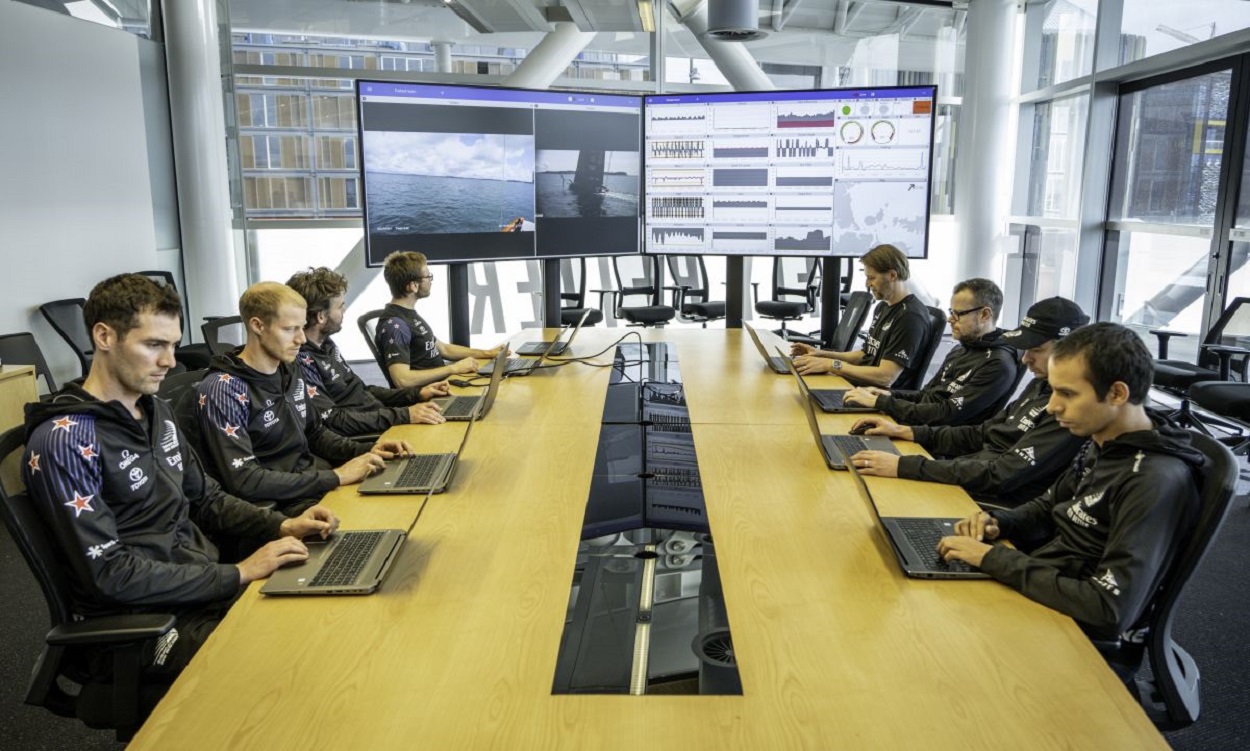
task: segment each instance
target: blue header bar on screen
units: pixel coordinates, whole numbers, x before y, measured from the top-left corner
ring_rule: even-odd
[[[830,90],[774,91],[697,94],[649,95],[643,98],[647,105],[743,102],[760,102],[831,100],[890,99],[907,98],[931,98],[935,96],[935,87],[931,86],[924,87],[876,88]]]
[[[469,87],[446,85],[376,82],[361,81],[358,86],[361,96],[425,99],[443,99],[465,101],[520,103],[542,105],[561,105],[621,107],[638,108],[640,104],[640,97],[578,92],[541,91],[501,88]]]

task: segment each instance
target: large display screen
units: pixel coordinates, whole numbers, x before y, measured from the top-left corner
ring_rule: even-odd
[[[369,265],[379,265],[394,250],[417,250],[434,262],[470,261],[635,253],[639,251],[641,183],[641,102],[640,97],[515,89],[357,81],[357,91],[367,256]]]
[[[740,255],[797,255],[858,257],[876,244],[891,243],[912,257],[926,257],[936,90],[931,86],[912,87],[711,94],[656,95],[644,97],[645,248],[647,252]]]

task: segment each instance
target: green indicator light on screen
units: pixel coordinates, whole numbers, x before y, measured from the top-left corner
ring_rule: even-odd
[[[849,115],[851,112],[851,108],[848,106],[844,105],[842,108],[842,114],[845,115]]]

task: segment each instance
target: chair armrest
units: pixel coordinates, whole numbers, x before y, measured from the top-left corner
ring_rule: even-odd
[[[758,304],[759,300],[758,296],[759,286],[759,282],[751,282],[753,306],[754,305]]]
[[[1205,344],[1200,346],[1201,350],[1215,354],[1219,359],[1219,366],[1218,371],[1220,376],[1220,380],[1230,380],[1231,362],[1233,357],[1250,355],[1250,350],[1240,347],[1230,345],[1214,344]]]
[[[1162,360],[1167,359],[1170,339],[1177,336],[1188,338],[1189,334],[1184,332],[1163,330],[1150,330],[1149,333],[1158,337],[1158,359]]]
[[[168,632],[174,627],[176,619],[173,615],[141,613],[93,618],[83,621],[58,625],[48,632],[46,639],[47,643],[54,646],[75,646],[130,643],[158,637]]]
[[[613,318],[619,318],[617,311],[619,310],[620,294],[618,290],[610,289],[596,289],[590,291],[599,295],[600,309],[604,310],[606,306],[604,302],[607,295],[612,295],[614,299],[613,307],[611,307]]]

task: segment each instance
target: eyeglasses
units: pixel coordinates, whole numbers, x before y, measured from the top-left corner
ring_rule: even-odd
[[[982,310],[989,306],[979,306],[960,311],[957,311],[953,309],[948,309],[948,319],[956,320],[968,314]]]
[[[427,274],[416,277],[416,280],[420,281],[431,280],[435,279],[433,274]]]

